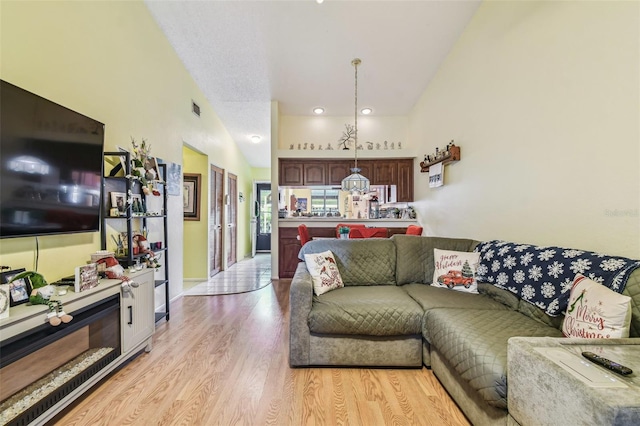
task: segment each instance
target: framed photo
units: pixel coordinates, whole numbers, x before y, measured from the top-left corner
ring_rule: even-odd
[[[31,284],[28,278],[22,278],[9,284],[10,306],[16,306],[25,303],[29,300],[29,296],[32,290]],[[7,284],[12,278],[25,270],[24,268],[5,272],[0,275],[0,284]]]
[[[201,174],[192,174],[184,173],[183,190],[183,212],[184,220],[191,220],[200,221],[200,190]]]
[[[111,208],[117,208],[120,215],[124,215],[126,212],[126,205],[127,207],[126,201],[127,197],[125,193],[119,192],[110,192],[111,202]]]
[[[151,180],[163,181],[160,171],[156,157],[147,157],[147,158],[144,165],[145,170],[150,171],[151,169],[155,173],[155,177]]]
[[[144,210],[144,206],[142,200],[141,194],[132,194],[132,211],[133,215],[142,215],[145,213]]]

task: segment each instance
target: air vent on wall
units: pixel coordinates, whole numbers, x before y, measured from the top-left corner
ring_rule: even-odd
[[[200,115],[200,109],[199,105],[197,105],[193,100],[192,102],[192,112],[199,117]]]

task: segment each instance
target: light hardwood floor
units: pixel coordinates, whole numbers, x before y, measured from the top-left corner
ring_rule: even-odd
[[[218,296],[182,297],[171,304],[171,321],[157,325],[153,351],[139,356],[109,377],[81,400],[56,417],[50,424],[65,425],[393,425],[470,425],[429,369],[289,368],[288,363],[289,280],[280,280],[262,289],[248,293]]]

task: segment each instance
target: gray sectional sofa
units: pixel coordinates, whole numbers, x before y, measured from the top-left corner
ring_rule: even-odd
[[[299,256],[302,261],[305,254],[331,250],[345,286],[315,297],[311,277],[304,262],[300,263],[291,282],[290,299],[290,366],[346,366],[429,367],[473,424],[506,424],[514,421],[508,416],[507,397],[507,348],[510,337],[561,337],[562,317],[550,317],[541,309],[518,298],[515,294],[486,283],[478,283],[478,295],[430,286],[434,271],[434,249],[461,251],[473,251],[478,242],[464,239],[396,235],[389,239],[333,240],[314,240],[304,245]],[[623,294],[632,296],[632,312],[631,337],[640,337],[640,268],[631,274]]]

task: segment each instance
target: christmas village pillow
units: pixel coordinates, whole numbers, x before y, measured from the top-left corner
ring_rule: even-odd
[[[476,278],[476,273],[480,258],[480,253],[474,252],[463,252],[434,249],[434,259],[435,267],[432,286],[441,287],[464,292],[473,293],[478,294]]]
[[[312,278],[314,291],[317,296],[327,292],[344,286],[332,252],[329,250],[321,253],[307,254],[304,255],[307,268]]]
[[[562,332],[567,337],[592,338],[625,338],[629,336],[631,316],[631,298],[617,293],[581,274],[576,274],[570,294],[569,302],[563,323]]]

